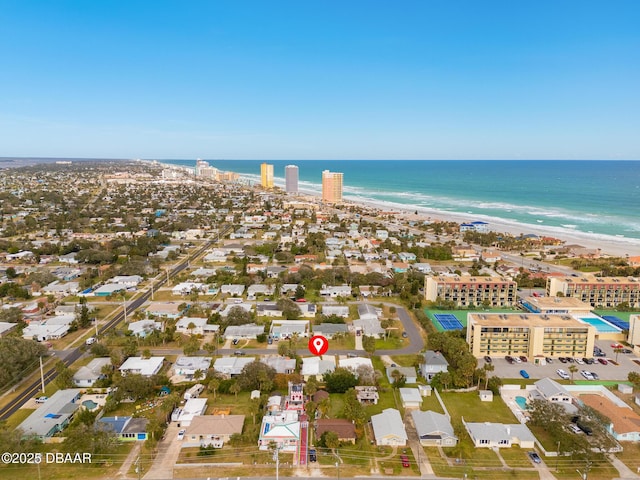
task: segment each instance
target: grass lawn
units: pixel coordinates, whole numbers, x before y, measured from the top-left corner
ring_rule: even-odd
[[[377,350],[384,350],[399,349],[404,347],[408,344],[409,340],[398,336],[391,336],[386,339],[376,339],[375,344]]]
[[[329,418],[333,418],[340,417],[342,413],[344,406],[344,394],[336,393],[330,394],[330,403]]]
[[[423,362],[423,356],[418,354],[414,355],[395,355],[391,357],[394,362],[398,365],[404,367],[414,367],[418,362],[418,364]]]
[[[439,413],[444,413],[444,411],[438,400],[436,396],[432,394],[431,396],[424,397],[422,405],[420,410],[426,411],[430,410]]]
[[[547,463],[555,477],[559,479],[575,480],[578,476],[577,469],[584,473],[586,464],[583,458],[561,457],[558,461],[558,472],[555,471],[555,459]],[[589,480],[607,480],[619,477],[619,473],[608,461],[604,456],[595,454],[588,456],[591,463],[588,475]]]
[[[531,467],[531,462],[527,454],[527,450],[522,449],[518,446],[513,446],[510,448],[506,448],[500,449],[500,454],[505,461],[510,467],[516,468]],[[549,466],[549,461],[547,458],[546,462]]]
[[[469,457],[465,457],[456,462],[456,457],[451,457],[454,464],[450,466],[446,460],[441,457],[437,448],[429,447],[425,450],[435,474],[441,477],[455,478],[484,479],[504,479],[527,480],[536,479],[539,477],[534,472],[527,470],[505,470],[496,455],[489,449],[475,449],[480,454]],[[501,449],[502,455],[506,449]]]
[[[628,467],[635,472],[640,466],[640,444],[628,442],[623,442],[623,452],[617,453],[614,455],[620,460]]]
[[[34,409],[22,408],[18,410],[6,420],[6,426],[12,429],[16,428],[30,415],[36,410]]]
[[[451,416],[453,421],[459,421],[462,416],[468,422],[483,422],[488,421],[500,423],[519,423],[511,411],[499,396],[495,396],[493,402],[482,402],[477,392],[467,392],[463,393],[455,392],[450,393],[440,393],[443,401]]]

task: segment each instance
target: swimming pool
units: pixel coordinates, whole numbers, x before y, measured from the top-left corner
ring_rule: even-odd
[[[90,411],[94,409],[98,406],[98,404],[92,400],[86,400],[82,402],[82,405]]]
[[[598,317],[577,317],[582,321],[595,327],[599,333],[616,333],[621,332],[621,329],[613,325]]]
[[[515,401],[522,410],[527,410],[528,408],[526,404],[527,400],[525,397],[520,396],[516,396],[515,399]]]

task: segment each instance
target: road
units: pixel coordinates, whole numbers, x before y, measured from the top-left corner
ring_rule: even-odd
[[[0,420],[6,420],[27,402],[31,398],[36,395],[41,391],[42,383],[42,379],[38,379],[25,386],[21,387],[20,393],[5,406],[0,409]],[[70,366],[84,354],[85,348],[83,344],[82,346],[71,348],[61,351],[55,352],[57,358],[61,359],[65,366]],[[201,255],[212,245],[210,241],[176,265],[169,273],[169,278],[178,274],[183,270],[188,267],[189,262]],[[98,333],[102,335],[114,328],[124,319],[124,311],[118,311],[109,321],[98,328]],[[139,307],[150,298],[152,290],[151,288],[141,293],[127,304],[127,311],[132,312]],[[55,367],[50,367],[43,374],[45,386],[56,378],[57,374]],[[161,279],[153,284],[153,290],[156,290],[168,281],[166,276],[161,276]],[[222,237],[232,228],[228,225],[223,228]]]

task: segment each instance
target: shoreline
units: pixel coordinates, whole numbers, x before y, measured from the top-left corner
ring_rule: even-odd
[[[535,225],[487,215],[445,211],[421,206],[415,206],[393,202],[357,199],[347,195],[343,197],[343,203],[367,207],[383,211],[394,211],[399,213],[398,218],[408,221],[449,221],[460,223],[480,220],[488,222],[490,231],[518,236],[522,234],[532,234],[553,237],[565,242],[565,245],[579,245],[589,249],[600,249],[602,254],[621,257],[640,255],[640,239],[597,233],[592,233],[580,231],[570,231],[566,228],[541,224]],[[309,197],[318,202],[322,196],[320,192],[307,188],[302,188],[297,195]],[[252,174],[240,173],[240,178],[245,178],[251,182],[257,183],[259,176]],[[284,188],[284,178],[276,177],[276,186]],[[186,167],[160,161],[162,165],[170,165],[180,168]]]

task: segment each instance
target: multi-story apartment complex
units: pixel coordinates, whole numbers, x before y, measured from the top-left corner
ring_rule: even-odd
[[[322,174],[322,200],[326,202],[333,203],[342,202],[343,184],[343,173],[332,172],[326,169]]]
[[[497,307],[511,307],[515,305],[516,301],[517,284],[511,280],[505,280],[499,277],[484,277],[468,276],[442,277],[435,277],[429,276],[425,277],[425,299],[429,301],[436,301],[440,299],[444,301],[452,301],[459,307],[479,306],[483,305]]]
[[[274,168],[273,164],[261,163],[261,187],[268,189],[273,188],[274,184]]]
[[[298,189],[299,171],[298,166],[294,165],[287,165],[285,168],[285,189],[286,193],[293,194],[298,194]]]
[[[631,308],[640,308],[640,279],[632,277],[597,277],[591,276],[575,277],[569,276],[567,277],[552,277],[547,280],[546,295],[554,297],[559,295],[577,298],[595,307],[614,308],[625,301]]]
[[[517,356],[524,355],[532,359],[543,357],[592,357],[596,330],[592,325],[584,323],[569,315],[518,313],[509,314],[487,313],[469,313],[467,319],[467,341],[474,356],[481,357],[486,355],[494,357]]]

